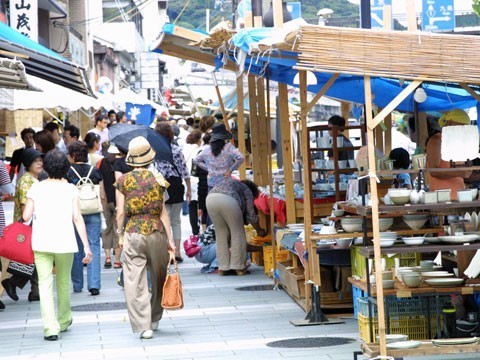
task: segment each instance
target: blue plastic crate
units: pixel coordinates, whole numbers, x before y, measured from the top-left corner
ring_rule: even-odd
[[[353,303],[354,313],[354,319],[357,319],[357,316],[360,310],[360,303],[359,305],[358,299],[362,298],[366,296],[366,294],[364,291],[357,287],[353,285],[352,286]]]

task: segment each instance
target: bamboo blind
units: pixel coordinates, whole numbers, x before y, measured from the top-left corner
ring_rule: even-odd
[[[430,80],[472,83],[476,84],[480,83],[480,37],[476,36],[409,32],[310,26],[303,26],[301,30],[299,42],[299,57],[298,68],[306,70],[389,77],[394,78],[410,78]]]

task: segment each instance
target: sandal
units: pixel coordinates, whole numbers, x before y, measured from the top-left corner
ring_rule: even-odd
[[[122,264],[119,262],[114,262],[114,269],[117,269],[122,268]]]
[[[104,265],[104,268],[111,268],[112,266],[111,260],[110,258],[106,258]]]

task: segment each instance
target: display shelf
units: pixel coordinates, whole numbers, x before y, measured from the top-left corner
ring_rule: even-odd
[[[349,147],[337,147],[337,150],[340,151],[351,151],[358,150],[362,147],[360,146],[353,146]],[[317,151],[328,151],[332,150],[333,152],[333,147],[324,148],[312,147],[311,146],[310,151],[314,152]]]
[[[355,172],[357,168],[345,168],[343,169],[338,169],[338,172],[341,173],[350,173]],[[311,168],[311,171],[321,171],[332,172],[336,170],[332,168],[327,169],[321,168]]]
[[[415,174],[421,172],[419,171],[426,172],[443,172],[466,171],[476,171],[480,170],[480,166],[473,166],[471,167],[463,167],[441,168],[434,168],[412,169],[390,170],[377,170],[376,173],[377,176],[390,175],[395,175],[405,173]],[[368,175],[368,171],[360,171],[358,176]]]
[[[426,204],[417,204],[395,205],[378,205],[379,212],[388,213],[405,213],[417,211],[430,211],[436,213],[443,213],[452,212],[448,210],[455,210],[476,208],[480,208],[480,200],[475,200],[470,202],[463,202],[453,201],[444,203]],[[340,203],[339,206],[346,211],[362,216],[366,216],[371,215],[371,206],[353,205],[349,205],[344,203]]]
[[[334,234],[322,234],[312,233],[311,239],[317,240],[328,239],[355,237],[363,237],[365,233],[361,232],[357,232],[349,233],[342,232]],[[398,236],[407,235],[415,235],[433,233],[437,233],[444,230],[442,228],[423,228],[425,229],[414,230],[410,229],[396,230],[397,229],[391,230],[396,232]],[[415,252],[415,246],[406,246],[412,249],[407,252]],[[366,237],[372,237],[374,233],[368,232]],[[384,249],[390,249],[388,248],[381,248]],[[373,246],[372,249],[373,252]]]
[[[436,346],[430,341],[423,341],[420,347],[413,349],[388,350],[388,355],[395,358],[402,358],[414,356],[428,356],[463,353],[480,353],[480,343],[473,344],[461,345]],[[379,345],[377,344],[361,343],[361,349],[362,353],[369,358],[374,358],[380,356]]]
[[[425,244],[416,246],[410,245],[396,245],[389,247],[381,247],[381,253],[384,254],[411,253],[436,253],[440,251],[461,251],[476,250],[480,249],[480,242],[473,242],[475,243],[457,244],[438,243],[434,244]],[[363,247],[359,247],[359,253],[363,256],[368,258],[373,257],[374,251],[373,246],[367,246]]]

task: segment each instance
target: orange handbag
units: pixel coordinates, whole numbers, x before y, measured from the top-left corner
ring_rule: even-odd
[[[181,280],[178,271],[178,265],[175,259],[173,252],[169,252],[170,257],[167,269],[167,273],[165,283],[163,284],[163,288],[162,299],[161,304],[164,309],[171,310],[178,310],[184,308],[183,297],[183,292]],[[171,266],[173,262],[174,268],[172,273]]]
[[[32,236],[32,227],[19,222],[14,222],[4,228],[3,236],[0,240],[0,256],[10,260],[24,264],[30,264],[34,263],[34,257],[31,240]]]

